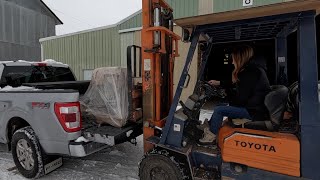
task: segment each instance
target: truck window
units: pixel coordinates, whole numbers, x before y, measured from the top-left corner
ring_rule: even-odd
[[[44,66],[7,66],[6,68],[5,66],[1,79],[1,87],[7,86],[8,85],[13,87],[17,87],[22,85],[24,83],[30,83],[49,82],[70,81],[75,81],[75,78],[72,72],[69,68],[60,67]]]

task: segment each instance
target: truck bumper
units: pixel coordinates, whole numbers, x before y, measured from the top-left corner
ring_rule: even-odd
[[[75,157],[84,157],[94,153],[110,146],[104,144],[93,142],[70,142],[69,145],[70,156]]]

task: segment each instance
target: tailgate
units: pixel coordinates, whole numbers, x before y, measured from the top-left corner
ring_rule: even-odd
[[[131,122],[127,122],[129,123],[125,126],[121,128],[116,127],[109,125],[101,125],[99,126],[96,122],[95,124],[94,119],[90,119],[86,116],[83,120],[82,133],[84,137],[90,141],[105,144],[111,146],[125,142],[135,140],[135,138],[143,133],[142,126],[142,119],[136,122],[137,123]]]

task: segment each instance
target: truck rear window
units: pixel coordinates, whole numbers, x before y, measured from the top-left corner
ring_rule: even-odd
[[[70,81],[75,81],[75,78],[72,72],[69,68],[60,67],[44,66],[6,66],[2,74],[1,81],[1,87],[3,87],[8,85],[13,87],[17,87],[22,85],[24,83],[30,83],[49,82]]]

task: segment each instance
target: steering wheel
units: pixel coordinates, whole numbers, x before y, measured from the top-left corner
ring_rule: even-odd
[[[207,82],[203,81],[202,82],[202,87],[203,87],[205,91],[205,95],[209,97],[209,98],[216,97],[223,98],[223,100],[226,96],[225,91],[222,89],[215,86],[213,86]]]

